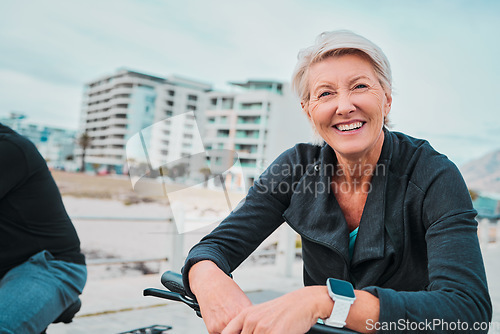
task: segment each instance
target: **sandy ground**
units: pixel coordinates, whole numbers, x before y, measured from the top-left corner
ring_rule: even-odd
[[[172,215],[168,205],[160,203],[142,203],[131,205],[125,205],[121,201],[85,198],[77,198],[70,196],[62,196],[66,209],[72,220],[80,239],[82,251],[86,254],[89,264],[89,279],[97,279],[117,277],[124,275],[139,275],[143,273],[157,273],[169,267],[178,271],[190,248],[217,225],[221,219],[214,216],[200,216],[199,211],[195,214],[202,218],[188,222],[189,231],[182,233],[178,233],[178,226],[172,222]],[[275,243],[279,237],[279,232],[272,235],[259,249],[264,249]]]

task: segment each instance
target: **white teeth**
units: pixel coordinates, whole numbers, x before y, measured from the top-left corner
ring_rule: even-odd
[[[360,128],[363,124],[362,122],[354,122],[356,123],[344,124],[339,125],[335,126],[338,127],[336,128],[342,131],[348,131]]]

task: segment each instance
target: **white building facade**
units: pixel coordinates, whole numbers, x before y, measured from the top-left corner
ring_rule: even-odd
[[[85,153],[86,170],[104,170],[117,173],[131,172],[138,177],[156,171],[150,176],[166,175],[159,167],[168,166],[165,170],[170,169],[176,164],[188,165],[190,177],[202,178],[209,168],[212,175],[227,172],[238,160],[241,169],[235,173],[233,169],[226,181],[230,187],[242,189],[247,188],[278,155],[298,142],[309,142],[313,133],[307,119],[301,109],[299,101],[292,93],[287,83],[267,80],[251,80],[241,83],[232,83],[232,92],[214,92],[209,84],[177,77],[163,78],[123,69],[113,74],[95,80],[87,84],[85,88],[79,135],[86,132],[90,139],[90,144]],[[77,161],[81,161],[82,148],[78,148],[76,153]]]
[[[295,144],[301,142],[309,142],[313,134],[309,122],[301,109],[299,101],[293,95],[288,84],[278,81],[250,80],[244,83],[232,83],[237,89],[230,93],[212,92],[208,93],[208,107],[205,113],[206,123],[203,140],[209,154],[211,172],[222,172],[229,169],[234,159],[224,159],[228,152],[234,152],[239,159],[242,168],[242,175],[232,175],[231,184],[237,187],[248,187],[278,155]]]
[[[149,152],[149,157],[155,161],[155,166],[165,161],[172,161],[191,154],[190,139],[193,135],[195,119],[200,115],[200,122],[203,123],[200,111],[204,109],[206,92],[212,90],[210,85],[177,77],[163,78],[124,69],[120,69],[115,73],[88,83],[85,87],[79,134],[86,132],[90,138],[90,146],[86,149],[85,156],[86,169],[105,169],[110,172],[127,173],[126,143],[130,138],[144,129],[156,124],[145,140],[145,147]],[[168,119],[173,116],[184,114],[191,111],[194,116],[185,118],[183,125]],[[82,155],[82,148],[78,148],[76,155],[81,161]]]

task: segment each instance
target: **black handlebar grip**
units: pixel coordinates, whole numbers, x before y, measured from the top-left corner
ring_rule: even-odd
[[[161,279],[161,283],[168,289],[173,292],[176,292],[184,296],[186,295],[186,291],[185,291],[181,274],[171,271],[167,271],[162,275]]]

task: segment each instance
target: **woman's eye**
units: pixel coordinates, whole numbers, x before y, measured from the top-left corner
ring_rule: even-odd
[[[331,92],[324,92],[319,95],[320,98],[326,96],[331,95]]]
[[[364,84],[359,84],[355,86],[355,89],[360,89],[367,88],[368,86]]]

